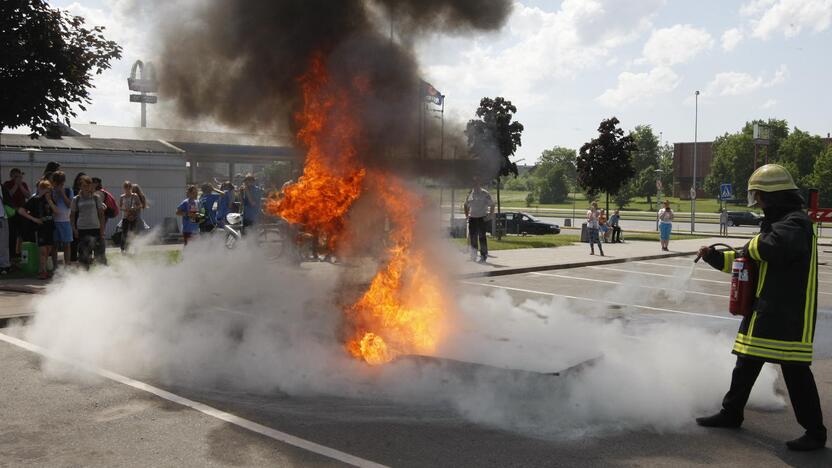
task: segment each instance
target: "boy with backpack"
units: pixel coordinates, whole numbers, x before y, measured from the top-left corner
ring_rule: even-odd
[[[106,255],[106,239],[103,232],[106,232],[106,223],[110,219],[119,217],[120,211],[117,201],[114,196],[103,188],[102,181],[100,177],[92,177],[91,179],[95,189],[95,193],[99,195],[103,201],[105,207],[104,212],[104,226],[102,226],[102,233],[100,241],[102,247],[96,250],[96,261],[99,261],[99,253],[100,251],[101,262],[106,265],[107,264]]]

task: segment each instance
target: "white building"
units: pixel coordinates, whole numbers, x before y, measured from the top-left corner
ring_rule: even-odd
[[[187,172],[183,150],[163,141],[91,138],[83,136],[65,136],[59,139],[40,138],[32,140],[28,135],[2,134],[0,138],[0,177],[3,181],[8,180],[10,170],[16,166],[25,172],[24,178],[32,192],[48,161],[57,161],[67,176],[67,186],[71,186],[78,172],[83,172],[92,177],[100,177],[105,188],[117,198],[122,192],[122,184],[126,180],[139,184],[145,193],[150,205],[143,215],[146,222],[153,227],[163,225],[165,218],[175,217],[174,209],[183,198]],[[107,227],[108,235],[115,231],[117,223],[110,220]]]

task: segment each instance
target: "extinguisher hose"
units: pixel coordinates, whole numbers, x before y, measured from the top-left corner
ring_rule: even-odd
[[[714,248],[718,246],[726,247],[728,249],[726,250],[731,250],[735,252],[736,255],[737,251],[734,247],[724,243],[714,243],[709,246],[710,248]],[[694,263],[699,263],[697,262],[701,259],[701,255],[697,255],[697,256],[694,261]]]

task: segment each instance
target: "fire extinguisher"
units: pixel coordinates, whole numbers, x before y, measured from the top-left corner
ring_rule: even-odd
[[[757,267],[753,259],[740,255],[733,247],[720,243],[716,243],[709,247],[723,246],[727,247],[735,252],[735,258],[732,264],[731,271],[731,278],[729,298],[729,311],[732,315],[749,316],[753,311],[754,302],[757,283]],[[698,255],[694,262],[698,262],[700,258]]]

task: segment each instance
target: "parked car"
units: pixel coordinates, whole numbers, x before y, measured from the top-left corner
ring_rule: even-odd
[[[495,215],[498,223],[503,223],[505,231],[504,232],[508,234],[534,235],[555,234],[560,234],[560,226],[547,222],[541,221],[526,213],[520,212],[502,212]]]
[[[762,217],[753,212],[747,211],[737,212],[739,211],[728,211],[728,220],[727,222],[728,226],[757,225],[761,224]]]

